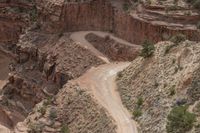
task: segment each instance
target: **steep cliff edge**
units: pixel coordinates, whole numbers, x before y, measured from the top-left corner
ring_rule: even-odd
[[[57,2],[46,0],[37,0],[37,4],[38,10],[40,14],[40,22],[42,25],[42,29],[46,31],[51,33],[56,32],[73,31],[92,30],[97,30],[113,32],[117,36],[132,43],[137,44],[141,44],[145,39],[153,42],[157,42],[166,39],[165,36],[171,36],[175,35],[179,33],[185,34],[191,40],[198,41],[200,33],[199,32],[194,24],[197,24],[199,19],[199,15],[191,14],[191,16],[183,15],[177,15],[178,17],[166,13],[164,7],[161,11],[147,10],[145,6],[140,8],[136,8],[130,12],[124,11],[123,9],[115,7],[115,1],[114,3],[107,0],[88,1],[80,2],[64,2],[63,0],[55,1]],[[154,12],[160,14],[163,19],[159,21],[153,16]],[[193,24],[194,25],[190,26],[178,22],[189,22],[193,18]],[[166,19],[164,19],[167,16],[173,22],[166,22]],[[185,9],[181,12],[185,12],[188,10]],[[164,16],[160,13],[164,11]],[[118,3],[122,5],[124,3]],[[146,14],[150,11],[151,13]],[[178,21],[181,19],[183,21]],[[149,21],[154,20],[156,21]]]
[[[170,111],[177,108],[182,108],[182,106],[192,106],[195,102],[199,103],[199,89],[197,85],[199,83],[198,74],[200,65],[199,62],[200,57],[199,54],[200,50],[199,43],[187,41],[177,44],[170,42],[162,42],[155,45],[156,49],[153,56],[148,58],[139,57],[135,59],[129,67],[123,71],[118,74],[117,82],[119,91],[123,102],[126,107],[133,113],[133,117],[138,121],[141,127],[141,132],[158,133],[165,133],[167,128],[169,133],[170,132],[168,127],[166,127],[170,121],[168,120],[169,118]],[[186,131],[185,127],[181,127],[183,123],[179,125],[177,124],[171,132],[177,132]],[[190,132],[199,132],[198,128],[190,130],[193,125],[189,129]],[[180,118],[179,120],[175,119],[174,122],[180,122],[184,115],[176,118]],[[188,108],[192,113],[192,109]],[[198,126],[198,120],[197,123]]]
[[[105,63],[96,57],[87,50],[83,48],[71,40],[68,33],[63,35],[55,34],[44,34],[30,31],[23,35],[20,39],[16,49],[16,55],[17,63],[11,65],[10,68],[11,72],[9,73],[9,77],[8,81],[1,91],[0,108],[9,113],[8,117],[9,117],[12,122],[12,128],[20,121],[24,120],[32,110],[34,106],[45,98],[52,96],[58,93],[59,89],[66,83],[70,80],[78,77],[93,66],[95,66]],[[17,116],[24,116],[18,118]]]

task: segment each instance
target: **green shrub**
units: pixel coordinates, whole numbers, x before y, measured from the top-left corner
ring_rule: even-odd
[[[137,99],[137,103],[138,107],[142,106],[143,102],[144,102],[142,97],[140,97]]]
[[[63,133],[70,133],[69,129],[67,125],[62,125],[60,132]]]
[[[178,34],[174,36],[169,40],[175,43],[176,44],[178,44],[186,40],[186,36],[182,34]]]
[[[37,20],[38,16],[37,8],[35,6],[32,8],[33,9],[29,11],[29,14],[32,22],[35,22]]]
[[[140,117],[142,114],[142,112],[140,108],[136,108],[133,112],[133,117],[136,118]]]
[[[38,112],[39,112],[43,115],[41,116],[45,115],[47,106],[42,105],[44,106],[39,107]]]
[[[52,102],[53,97],[51,96],[48,97],[44,100],[43,105],[46,106],[50,105]]]
[[[55,109],[50,109],[49,113],[49,117],[51,120],[55,120],[53,119],[57,118],[57,113]]]
[[[176,106],[178,107],[174,107],[171,111],[167,118],[168,120],[166,128],[168,133],[184,133],[191,130],[193,128],[194,124],[195,120],[196,122],[196,118],[195,114],[188,112],[187,109],[189,107],[185,106]]]
[[[123,9],[124,11],[128,11],[130,7],[128,3],[124,3],[123,5]]]
[[[175,85],[173,85],[170,89],[170,93],[169,94],[170,96],[174,96],[176,94]]]
[[[143,45],[142,43],[143,48],[141,54],[139,55],[145,58],[152,56],[155,50],[155,45],[154,47],[153,43],[150,42],[146,40],[147,41],[144,41]]]

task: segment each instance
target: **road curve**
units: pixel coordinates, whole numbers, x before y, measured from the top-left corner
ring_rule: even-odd
[[[0,133],[11,133],[11,131],[7,128],[1,125],[0,126]]]
[[[137,133],[136,123],[132,120],[130,113],[126,110],[122,103],[119,95],[116,88],[115,79],[117,73],[127,67],[130,63],[114,63],[110,64],[102,65],[96,68],[92,68],[81,77],[77,80],[79,85],[82,87],[87,88],[92,94],[99,104],[103,106],[113,118],[115,120],[117,127],[117,132],[120,133]]]
[[[81,87],[88,89],[89,93],[90,91],[94,97],[98,102],[99,104],[103,106],[112,117],[115,121],[117,126],[117,132],[120,133],[138,133],[137,129],[137,125],[135,121],[130,117],[132,117],[125,107],[123,105],[120,98],[115,81],[116,76],[118,72],[123,70],[124,69],[130,64],[129,62],[111,63],[110,64],[109,59],[92,46],[85,38],[85,37],[88,33],[92,33],[97,34],[97,35],[102,37],[106,35],[110,35],[111,38],[123,44],[128,45],[133,45],[128,42],[113,36],[112,34],[96,31],[82,31],[80,32],[76,32],[71,34],[71,39],[78,43],[92,52],[97,56],[102,59],[109,64],[102,65],[95,68],[93,68],[88,71],[82,76],[76,80]],[[140,48],[139,46],[136,48]]]
[[[70,38],[74,41],[78,43],[83,47],[89,50],[93,53],[98,57],[104,61],[104,62],[109,63],[110,63],[109,58],[104,55],[104,54],[100,52],[96,49],[93,46],[93,45],[88,42],[85,38],[86,35],[90,33],[93,33],[101,37],[105,37],[105,36],[109,35],[110,38],[124,45],[135,46],[136,49],[141,49],[141,46],[133,44],[132,44],[129,42],[116,37],[112,34],[107,32],[95,31],[78,31],[80,32],[75,32],[71,34]]]

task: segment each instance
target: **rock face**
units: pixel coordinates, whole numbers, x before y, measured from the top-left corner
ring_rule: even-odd
[[[44,30],[48,32],[57,32],[70,31],[91,30],[95,30],[108,31],[112,32],[117,36],[133,43],[138,44],[142,43],[145,39],[153,42],[157,42],[165,39],[163,36],[165,35],[172,36],[178,33],[182,33],[186,35],[191,40],[199,40],[200,33],[196,29],[192,29],[183,27],[175,28],[175,26],[170,27],[161,23],[157,24],[152,23],[138,17],[133,14],[129,14],[120,9],[114,8],[110,2],[106,0],[89,1],[78,3],[80,2],[65,2],[62,0],[54,2],[47,0],[37,0],[37,3],[40,14],[40,23],[42,23]]]
[[[54,133],[62,131],[62,132],[67,131],[74,133],[92,132],[93,133],[116,133],[116,128],[111,118],[107,114],[103,108],[96,104],[92,98],[89,94],[74,83],[70,82],[64,86],[60,92],[56,95],[55,99],[51,99],[49,102],[46,100],[37,105],[32,114],[31,113],[23,123],[19,123],[15,129],[15,133],[20,133],[30,131],[34,131],[36,130],[42,132],[50,132]]]
[[[126,107],[133,113],[138,106],[138,99],[143,99],[144,102],[142,103],[141,108],[142,116],[137,119],[141,126],[141,132],[156,133],[166,133],[166,128],[167,116],[172,107],[177,105],[184,104],[188,104],[192,105],[194,102],[199,100],[199,90],[196,84],[199,84],[198,75],[200,65],[198,60],[200,59],[199,53],[200,51],[199,43],[196,43],[187,41],[180,44],[174,44],[170,42],[164,42],[156,44],[156,50],[154,56],[146,59],[139,57],[133,61],[131,65],[126,69],[118,74],[117,82],[119,91],[123,102]]]
[[[0,15],[1,19],[0,20],[0,36],[1,34],[0,38],[0,42],[3,43],[16,43],[19,38],[20,33],[21,34],[23,27],[27,24],[23,22],[23,20],[14,15]]]
[[[0,101],[0,106],[8,111],[11,111],[11,115],[18,114],[24,117],[18,121],[21,121],[31,112],[33,107],[43,99],[54,95],[58,93],[59,89],[66,83],[70,80],[78,77],[81,75],[93,66],[103,64],[103,62],[88,51],[69,39],[69,33],[62,36],[58,34],[46,34],[35,32],[28,31],[25,35],[22,35],[16,48],[17,64],[14,64],[13,68],[9,76],[9,81],[4,87],[1,92],[2,94],[2,98]],[[6,105],[10,105],[8,109]],[[16,122],[12,125],[15,126]]]
[[[168,27],[165,25],[159,25],[150,23],[135,16],[128,15],[127,13],[119,12],[115,13],[115,21],[113,29],[113,31],[116,35],[117,36],[124,39],[136,44],[141,44],[144,40],[148,40],[155,43],[160,41],[165,40],[164,35],[166,35],[170,37],[177,34],[181,34],[181,33],[185,35],[191,40],[198,41],[199,39],[200,32],[196,30],[192,29],[188,29],[172,27]]]
[[[26,1],[21,1],[11,0],[7,1],[5,0],[0,2],[0,29],[1,27],[0,34],[0,42],[3,43],[16,43],[19,38],[19,36],[22,32],[30,23],[29,18],[30,18],[29,14],[30,12],[33,8],[33,2],[31,5],[30,1],[28,4]]]

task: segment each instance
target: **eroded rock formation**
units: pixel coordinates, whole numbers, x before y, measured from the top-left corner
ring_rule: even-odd
[[[112,6],[112,5],[109,1],[105,0],[89,1],[80,3],[76,2],[65,2],[62,0],[56,2],[45,0],[38,0],[38,8],[41,14],[40,24],[41,22],[43,26],[43,29],[49,32],[77,31],[82,30],[97,30],[108,31],[112,32],[116,35],[135,44],[141,44],[145,39],[154,42],[156,42],[167,39],[164,36],[166,35],[170,37],[179,33],[185,34],[188,38],[188,39],[198,41],[200,33],[196,28],[191,28],[184,25],[173,25],[173,23],[177,23],[180,18],[173,17],[175,21],[171,24],[169,23],[165,23],[161,21],[157,23],[148,21],[148,18],[144,19],[138,15],[134,13],[128,13],[122,10]],[[191,18],[190,16],[182,16],[183,21]],[[197,23],[199,16],[197,15],[194,19],[193,23]],[[43,4],[47,2],[49,4]],[[148,17],[151,19],[151,16]],[[144,12],[144,10],[141,11]]]

